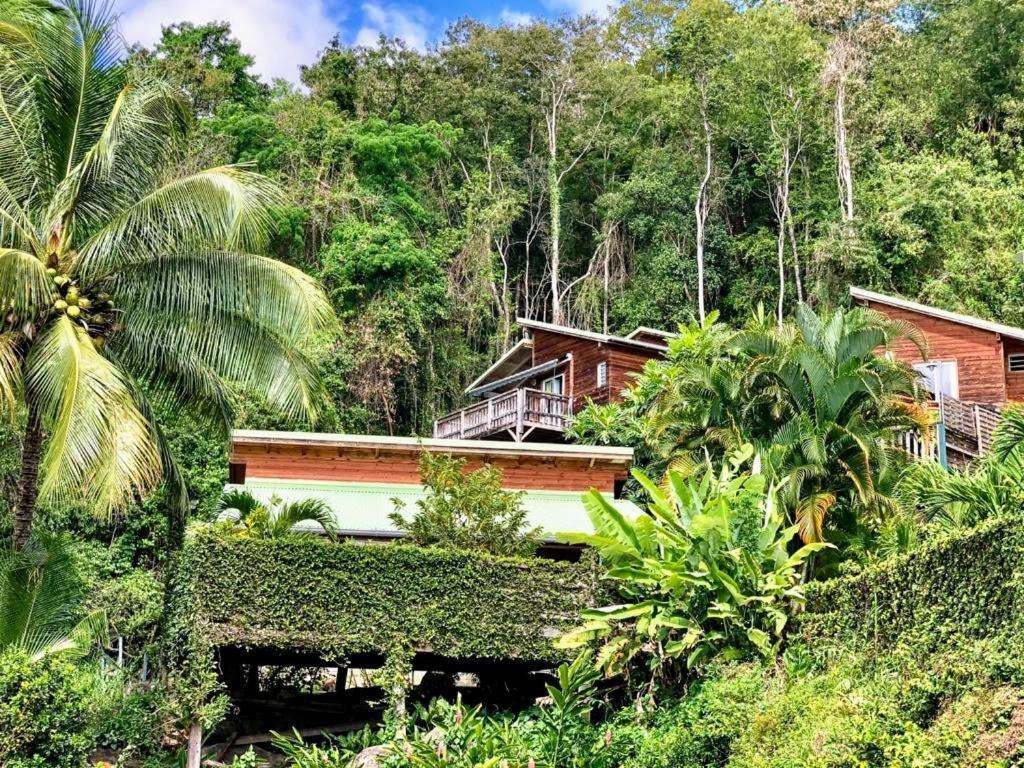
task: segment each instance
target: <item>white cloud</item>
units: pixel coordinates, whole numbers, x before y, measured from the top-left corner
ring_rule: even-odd
[[[510,10],[507,6],[500,12],[500,19],[502,23],[512,26],[527,26],[531,24],[534,19],[532,15],[528,13]]]
[[[427,41],[430,16],[424,9],[417,6],[407,6],[385,5],[374,2],[367,2],[362,5],[363,22],[353,43],[359,46],[375,46],[381,34],[389,38],[400,38],[411,48],[424,51]]]
[[[182,21],[200,24],[212,21],[230,22],[233,34],[241,43],[243,51],[255,57],[254,70],[267,79],[279,77],[297,83],[299,78],[298,65],[314,63],[318,52],[324,48],[337,29],[337,23],[329,17],[323,0],[120,0],[121,31],[129,43],[153,44],[159,39],[162,26]]]
[[[585,15],[590,14],[602,17],[606,16],[609,11],[609,6],[612,5],[612,0],[544,0],[544,4],[550,9],[558,11],[565,11],[579,15]]]

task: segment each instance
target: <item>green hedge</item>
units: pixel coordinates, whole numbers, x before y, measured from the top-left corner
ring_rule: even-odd
[[[884,647],[900,642],[919,645],[923,648],[937,647],[957,638],[983,638],[1020,629],[1024,618],[1024,520],[1016,516],[988,521],[965,534],[945,536],[927,543],[918,551],[865,569],[861,574],[808,585],[806,611],[795,620],[794,631],[810,643],[827,640]]]
[[[423,648],[451,658],[490,658],[558,661],[562,655],[552,647],[552,636],[578,619],[581,608],[593,604],[596,582],[593,564],[574,564],[537,559],[499,558],[477,553],[435,550],[409,546],[337,543],[315,538],[264,540],[224,537],[206,528],[190,532],[181,558],[174,588],[175,625],[198,635],[202,645],[234,645],[316,653],[335,659],[354,654]]]

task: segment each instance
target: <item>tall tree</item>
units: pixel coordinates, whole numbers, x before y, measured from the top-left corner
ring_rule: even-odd
[[[125,67],[112,19],[88,3],[52,6],[3,0],[0,50],[0,246],[0,305],[6,308],[0,324],[0,404],[6,414],[25,409],[27,417],[14,536],[17,546],[27,542],[37,500],[84,500],[101,510],[117,509],[164,477],[177,480],[174,460],[152,415],[151,396],[195,409],[224,430],[231,419],[228,381],[264,392],[272,404],[296,414],[316,415],[322,387],[299,347],[308,334],[328,325],[332,311],[318,287],[300,271],[255,254],[265,241],[276,190],[264,177],[231,166],[180,175],[173,164],[183,142],[187,110],[177,90],[149,74]]]
[[[691,117],[683,129],[696,139],[688,143],[697,149],[699,176],[694,205],[695,237],[697,270],[698,318],[703,323],[706,317],[705,294],[705,245],[708,216],[711,209],[716,161],[717,122],[725,96],[723,70],[730,53],[730,30],[734,13],[732,7],[721,0],[696,0],[678,15],[670,43],[670,60],[683,89],[684,113]]]
[[[776,224],[776,252],[779,282],[777,321],[781,326],[785,313],[786,259],[787,235],[792,248],[794,284],[798,303],[804,300],[801,271],[792,216],[792,188],[794,175],[819,123],[817,111],[820,103],[819,72],[822,60],[820,46],[808,27],[799,21],[789,9],[768,5],[740,15],[741,23],[737,24],[737,46],[732,63],[735,91],[732,122],[734,134],[755,160],[758,172],[767,185],[769,202]]]

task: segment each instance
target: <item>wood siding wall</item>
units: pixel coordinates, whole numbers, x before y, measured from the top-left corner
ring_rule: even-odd
[[[632,374],[640,373],[647,360],[659,357],[659,352],[633,349],[620,344],[609,344],[537,329],[533,334],[533,364],[537,365],[572,353],[572,364],[566,366],[566,394],[572,394],[574,411],[584,407],[588,398],[599,404],[618,401],[620,391],[631,382]],[[599,387],[597,380],[597,369],[600,362],[608,363],[608,379],[606,384]]]
[[[938,361],[956,360],[958,369],[959,399],[970,402],[991,403],[1004,403],[1007,399],[1007,377],[1002,342],[997,334],[924,314],[875,302],[868,302],[868,306],[893,318],[911,322],[919,328],[927,339],[930,359]],[[921,353],[911,341],[903,340],[892,349],[897,359],[911,364],[923,361]],[[1020,387],[1024,393],[1024,381]]]
[[[362,449],[313,448],[296,446],[265,446],[243,445],[234,447],[230,460],[232,464],[245,464],[245,478],[274,478],[278,479],[419,484],[418,452],[378,452]],[[592,487],[608,493],[614,492],[616,479],[626,479],[624,468],[590,460],[561,458],[557,460],[539,457],[494,457],[489,462],[503,471],[505,488],[517,489],[585,492]],[[467,471],[479,468],[484,462],[479,458],[468,457]]]
[[[1007,359],[1010,354],[1024,354],[1024,342],[1014,339],[1005,338],[1003,344],[1005,357],[1004,358],[1006,390],[1006,396],[1008,401],[1024,401],[1024,373],[1016,372],[1010,372]]]

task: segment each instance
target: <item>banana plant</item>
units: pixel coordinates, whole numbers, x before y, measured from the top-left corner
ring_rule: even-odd
[[[641,659],[646,660],[653,679],[673,664],[689,671],[715,658],[767,657],[776,651],[791,612],[803,602],[802,569],[810,555],[830,545],[818,542],[795,546],[799,525],[784,527],[785,517],[775,504],[775,491],[763,475],[740,471],[754,456],[749,445],[732,454],[717,473],[710,465],[702,475],[684,475],[670,470],[661,486],[636,469],[633,474],[651,499],[647,512],[631,521],[597,492],[589,492],[583,500],[594,527],[594,534],[564,534],[564,541],[589,545],[599,552],[606,577],[618,598],[616,603],[583,612],[583,622],[559,638],[561,648],[576,648],[597,643],[596,665],[608,674],[624,673]]]

